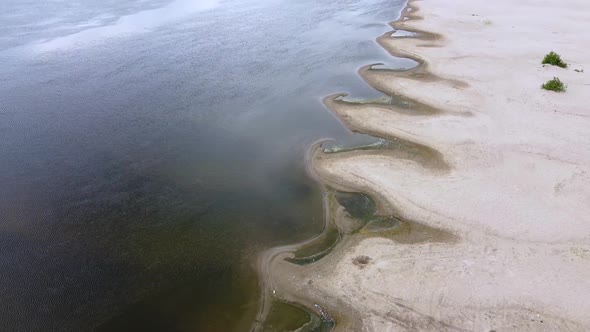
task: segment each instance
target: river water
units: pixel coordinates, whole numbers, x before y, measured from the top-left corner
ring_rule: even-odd
[[[403,4],[401,0],[180,0],[176,1],[154,0],[3,0],[0,4],[0,302],[0,330],[5,331],[237,331],[247,329],[258,307],[259,293],[253,263],[261,249],[307,239],[322,230],[322,201],[317,186],[305,175],[304,154],[310,144],[321,137],[333,137],[343,144],[363,144],[374,139],[351,133],[320,104],[324,95],[347,91],[354,97],[373,98],[381,97],[356,75],[356,69],[368,63],[387,62],[390,67],[406,67],[403,60],[392,60],[373,40],[388,29],[386,22],[396,18]]]

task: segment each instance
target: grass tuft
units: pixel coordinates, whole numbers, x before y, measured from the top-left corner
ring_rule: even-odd
[[[559,92],[563,92],[565,91],[567,86],[562,82],[561,82],[559,78],[555,77],[554,78],[548,81],[541,86],[542,88],[543,89],[551,91]]]
[[[567,68],[567,63],[563,62],[559,54],[558,54],[553,51],[549,52],[544,58],[542,62],[542,64],[548,64],[561,67],[563,68]]]

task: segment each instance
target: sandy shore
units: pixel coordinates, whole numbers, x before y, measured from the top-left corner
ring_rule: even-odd
[[[408,56],[421,63],[416,69],[398,72],[364,67],[358,72],[371,86],[385,93],[408,98],[407,106],[347,103],[334,96],[326,98],[326,105],[352,129],[401,142],[395,149],[384,151],[358,151],[333,154],[316,153],[315,170],[322,181],[337,188],[368,193],[380,202],[381,214],[399,217],[411,225],[406,232],[369,235],[361,232],[346,237],[335,252],[315,263],[299,267],[278,259],[270,263],[277,296],[311,306],[319,302],[335,315],[339,330],[372,331],[458,330],[479,331],[581,331],[590,330],[590,167],[590,77],[582,70],[590,64],[590,4],[586,0],[544,1],[426,0],[410,2],[401,19],[391,26],[404,31],[378,37],[378,42],[394,56]],[[551,50],[560,53],[569,65],[568,69],[540,65],[542,57]],[[566,93],[547,92],[539,86],[556,75],[569,86]],[[355,264],[355,258],[367,256],[367,264]]]

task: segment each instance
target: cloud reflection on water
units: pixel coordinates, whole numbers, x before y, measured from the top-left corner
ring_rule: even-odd
[[[109,38],[115,37],[126,36],[149,31],[159,26],[179,20],[184,19],[197,12],[213,9],[220,3],[220,0],[176,0],[171,3],[161,8],[147,10],[129,15],[121,16],[114,24],[86,29],[79,32],[39,43],[34,46],[36,50],[42,52],[47,52],[89,46],[99,43]]]

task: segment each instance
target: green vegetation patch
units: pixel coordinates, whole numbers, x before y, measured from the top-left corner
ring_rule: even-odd
[[[559,79],[559,78],[555,77],[554,78],[548,81],[541,86],[543,89],[558,92],[563,92],[565,91],[567,86]]]
[[[567,63],[563,62],[559,54],[558,54],[553,51],[549,52],[544,58],[542,62],[542,64],[548,64],[561,67],[563,68],[567,68]]]

